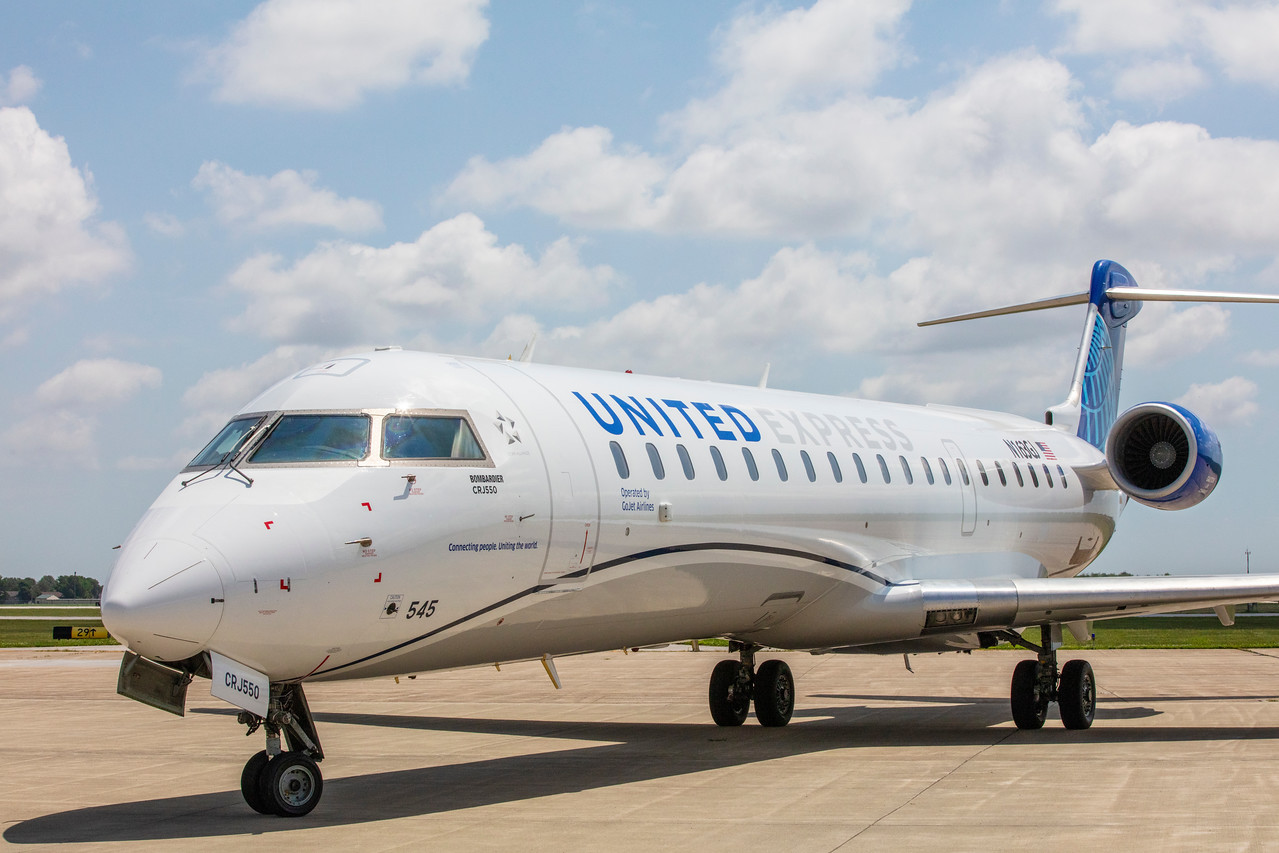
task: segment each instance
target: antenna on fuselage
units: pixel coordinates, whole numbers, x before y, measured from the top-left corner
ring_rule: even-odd
[[[758,384],[758,388],[763,389],[767,387],[771,367],[771,363],[766,363],[761,377]]]
[[[538,334],[535,332],[524,349],[519,360],[520,363],[531,363],[533,355],[538,338]]]

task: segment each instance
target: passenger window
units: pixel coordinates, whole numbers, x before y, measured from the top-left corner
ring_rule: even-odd
[[[1027,471],[1032,482],[1033,487],[1038,488],[1039,486],[1039,482],[1033,465],[1029,464],[1027,466]]]
[[[860,481],[864,484],[868,482],[868,478],[866,470],[862,461],[858,454],[854,453],[853,457]]]
[[[647,443],[646,448],[655,478],[659,480],[664,479],[665,473],[664,466],[657,448],[651,443]]]
[[[718,476],[721,481],[727,480],[728,474],[726,466],[722,456],[718,448],[714,446],[710,446],[710,453]]]
[[[391,415],[385,418],[383,436],[383,456],[387,459],[428,459],[481,460],[485,457],[466,419],[456,416]]]
[[[686,479],[691,480],[695,478],[695,473],[691,458],[685,446],[681,444],[677,444],[676,449]]]
[[[1066,476],[1062,467],[1058,464],[1057,469],[1061,485],[1063,489],[1067,488]]]
[[[877,458],[883,481],[886,484],[891,483],[891,476],[886,462],[883,456],[877,453]]]
[[[989,478],[985,468],[981,460],[974,460],[983,486],[989,486]]]
[[[971,482],[967,468],[963,460],[957,458],[956,461],[957,468],[960,474],[963,485],[967,486],[971,484]]]
[[[784,461],[781,454],[777,449],[773,449],[772,454],[780,479],[784,482],[788,480],[788,475]]]
[[[285,415],[279,418],[248,461],[258,464],[352,461],[364,459],[368,454],[370,419],[364,415],[307,414],[303,415]]]
[[[993,463],[1002,486],[1007,486],[1008,482],[1004,471],[1000,462],[997,460]]]
[[[1050,471],[1046,463],[1043,467],[1043,471],[1046,482],[1049,488],[1054,488],[1054,482]]]
[[[930,486],[935,484],[935,480],[933,472],[929,462],[925,457],[921,457],[921,463],[924,470],[927,482]]]
[[[610,447],[619,477],[623,479],[629,479],[629,467],[622,448],[617,441],[610,441]]]
[[[254,415],[249,417],[237,418],[228,423],[200,453],[186,467],[210,466],[217,465],[229,458],[233,458],[244,445],[247,439],[257,425],[264,419],[266,415]]]
[[[759,473],[755,459],[750,449],[746,447],[742,448],[743,457],[747,467],[749,475],[752,481],[759,481]]]
[[[842,472],[837,459],[833,452],[828,452],[827,454],[832,473],[836,483],[842,483]]]
[[[899,456],[899,461],[903,471],[906,481],[908,485],[913,485],[913,475],[906,459],[904,456]]]
[[[1019,487],[1024,487],[1025,483],[1019,466],[1015,460],[1011,462],[1011,464]]]
[[[800,454],[808,479],[812,482],[816,482],[816,473],[810,457],[807,451],[801,451]]]
[[[939,465],[942,472],[945,484],[950,486],[952,483],[952,479],[949,468],[944,459],[939,457]]]

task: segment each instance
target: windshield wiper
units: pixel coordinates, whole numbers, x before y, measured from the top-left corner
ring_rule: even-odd
[[[239,469],[235,464],[234,460],[239,448],[235,448],[223,454],[215,465],[187,480],[181,481],[181,486],[186,487],[203,478],[207,475],[228,468],[238,474],[246,480],[249,488],[253,485],[254,480]]]

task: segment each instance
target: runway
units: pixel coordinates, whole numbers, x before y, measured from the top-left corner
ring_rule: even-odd
[[[556,692],[538,663],[383,680],[308,686],[326,756],[324,799],[307,819],[256,816],[242,801],[237,784],[242,765],[261,745],[261,734],[246,740],[233,708],[209,696],[207,680],[192,684],[186,718],[178,718],[114,695],[118,651],[0,652],[0,838],[16,850],[69,845],[82,849],[237,850],[254,849],[608,851],[1062,850],[1105,849],[1122,844],[1165,850],[1275,849],[1279,835],[1279,651],[1090,651],[1100,688],[1096,725],[1085,732],[1067,732],[1053,714],[1042,732],[1018,732],[1011,723],[1006,692],[1018,652],[912,657],[913,675],[898,657],[780,655],[794,670],[799,694],[795,719],[787,729],[716,728],[706,708],[707,677],[723,652],[655,651],[558,659],[564,689]]]

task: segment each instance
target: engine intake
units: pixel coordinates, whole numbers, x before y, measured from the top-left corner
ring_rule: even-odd
[[[1138,405],[1121,414],[1110,431],[1106,444],[1106,456],[1112,477],[1125,493],[1142,504],[1165,510],[1185,509],[1198,504],[1212,492],[1219,480],[1222,468],[1221,448],[1216,434],[1189,411],[1175,404],[1152,402]]]

